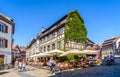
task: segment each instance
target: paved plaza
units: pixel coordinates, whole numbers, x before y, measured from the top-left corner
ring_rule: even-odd
[[[1,71],[0,76],[1,77],[48,77],[54,75],[49,73],[48,73],[46,69],[47,68],[41,68],[41,69],[34,67],[27,66],[27,70],[23,72],[20,72],[14,69],[4,70]]]

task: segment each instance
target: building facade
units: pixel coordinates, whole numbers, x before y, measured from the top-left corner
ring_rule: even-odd
[[[20,54],[20,50],[18,45],[12,45],[12,58],[16,58],[22,56]]]
[[[120,51],[119,52],[120,42],[120,36],[113,38],[103,41],[105,42],[102,44],[102,57],[103,57],[110,54],[110,52],[114,53],[115,55],[119,53]]]
[[[28,45],[27,47],[27,51],[26,56],[28,57],[32,55],[37,53],[48,52],[52,50],[57,49],[64,50],[64,31],[65,25],[64,24],[66,21],[66,16],[64,16],[64,17],[51,26],[47,29],[46,30],[43,28],[42,27],[42,32],[37,35]]]
[[[13,40],[14,28],[14,24],[13,20],[6,16],[2,14],[0,14],[0,57],[2,61],[3,59],[3,63],[6,64],[11,63],[11,53],[12,49],[11,51]]]
[[[65,32],[64,34],[65,30],[65,26],[66,28],[65,24],[67,21],[67,15],[66,15],[63,17],[48,28],[46,29],[42,28],[42,32],[41,32],[28,44],[26,53],[27,57],[27,58],[34,54],[38,53],[49,52],[55,49],[58,49],[64,51],[68,51],[72,49],[79,49],[79,50],[83,49],[85,45],[81,44],[83,43],[73,41],[69,41],[65,42]],[[89,41],[89,44],[94,44],[93,42],[88,40],[85,44],[88,44]]]
[[[26,52],[25,48],[17,45],[13,45],[12,48],[12,60],[16,60],[18,58],[22,58],[20,59],[25,58],[26,58]]]

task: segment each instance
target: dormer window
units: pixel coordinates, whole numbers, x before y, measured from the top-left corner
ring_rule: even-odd
[[[4,24],[0,23],[0,32],[7,33],[8,33],[8,26]]]

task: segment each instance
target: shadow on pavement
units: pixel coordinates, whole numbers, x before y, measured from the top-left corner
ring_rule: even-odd
[[[118,62],[117,64],[108,66],[101,66],[103,65],[99,66],[90,67],[83,69],[76,69],[72,71],[69,71],[63,72],[60,74],[49,76],[52,77],[120,77],[120,65]]]
[[[34,69],[27,68],[26,71],[33,71],[37,69],[32,68]]]
[[[5,74],[10,72],[0,72],[0,75]]]

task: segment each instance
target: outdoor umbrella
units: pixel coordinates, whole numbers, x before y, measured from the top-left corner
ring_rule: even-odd
[[[35,54],[29,57],[32,57],[30,58],[37,57],[37,54]]]
[[[95,50],[84,50],[82,51],[86,54],[98,54],[99,52]]]
[[[53,50],[49,52],[46,53],[50,54],[56,54],[65,52],[57,49],[56,49],[54,50]]]
[[[64,54],[59,55],[59,57],[66,56],[72,54],[83,54],[85,53],[81,51],[76,49],[72,49],[72,50],[62,53]]]
[[[44,52],[45,53],[40,53],[36,56],[41,57],[48,57],[53,55],[49,54],[48,54]]]

